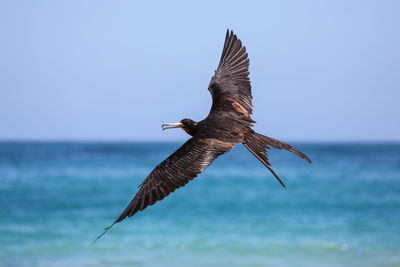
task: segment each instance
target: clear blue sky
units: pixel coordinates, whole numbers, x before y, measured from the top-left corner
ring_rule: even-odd
[[[250,58],[250,69],[253,88],[255,129],[264,134],[288,141],[343,141],[400,140],[400,1],[197,1],[67,1],[0,1],[0,139],[103,140],[179,140],[186,137],[181,130],[161,132],[162,122],[174,122],[186,117],[201,121],[207,114],[212,102],[206,87],[218,63],[227,27],[233,30],[247,47]]]

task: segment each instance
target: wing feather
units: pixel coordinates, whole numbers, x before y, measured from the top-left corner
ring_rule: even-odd
[[[203,139],[194,137],[189,140],[173,154],[157,166],[144,181],[138,192],[126,209],[115,222],[120,222],[128,216],[132,216],[137,212],[142,210],[167,196],[193,179],[214,161],[220,155],[230,150],[235,144],[233,143],[220,141],[218,142],[213,142],[209,139]],[[154,201],[148,196],[155,192]],[[160,190],[162,195],[157,194]]]
[[[226,36],[223,50],[218,68],[213,76],[209,85],[209,90],[213,98],[213,103],[209,116],[215,112],[222,111],[230,113],[231,118],[232,118],[246,126],[250,126],[254,121],[249,117],[252,113],[252,103],[251,86],[249,78],[249,61],[245,46],[242,45],[242,43],[233,32],[228,30]]]
[[[227,142],[210,138],[200,138],[196,136],[190,139],[175,152],[156,167],[141,184],[139,190],[126,208],[110,227],[106,228],[104,233],[97,238],[99,238],[109,229],[115,224],[123,220],[127,217],[131,217],[139,211],[141,211],[161,200],[177,189],[185,185],[192,180],[206,168],[220,155],[230,150],[236,144],[232,142]]]

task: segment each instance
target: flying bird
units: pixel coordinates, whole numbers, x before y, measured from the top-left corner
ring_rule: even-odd
[[[265,136],[256,132],[251,128],[255,122],[250,116],[252,112],[252,101],[251,86],[249,78],[249,60],[245,47],[232,31],[227,30],[224,46],[218,67],[208,86],[212,99],[212,106],[208,115],[204,120],[197,122],[187,118],[175,123],[166,123],[161,126],[163,130],[175,128],[180,128],[192,137],[175,152],[158,165],[154,169],[141,184],[137,193],[123,212],[96,240],[102,236],[114,225],[163,199],[178,188],[182,187],[202,172],[219,156],[227,152],[240,142],[260,161],[264,164],[284,188],[285,185],[271,167],[268,157],[267,150],[273,148],[289,151],[311,163],[310,159],[295,147],[273,138]]]

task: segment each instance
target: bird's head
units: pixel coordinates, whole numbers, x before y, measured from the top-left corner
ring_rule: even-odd
[[[198,123],[190,119],[186,118],[176,123],[168,123],[162,124],[162,128],[163,130],[175,128],[180,128],[190,135],[194,136],[193,135],[197,132],[197,129]]]

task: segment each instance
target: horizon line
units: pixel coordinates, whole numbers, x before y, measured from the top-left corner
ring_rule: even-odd
[[[97,139],[93,138],[89,139],[82,138],[82,139],[55,138],[38,138],[34,139],[22,138],[0,138],[0,143],[111,143],[174,143],[185,142],[190,138],[184,139],[170,139],[166,140],[154,139],[153,140],[149,139]],[[384,144],[400,144],[400,140],[378,139],[317,139],[313,140],[309,139],[310,140],[283,140],[284,142],[291,143],[317,144],[321,143],[328,144],[358,144],[356,143],[363,144],[379,143]]]

